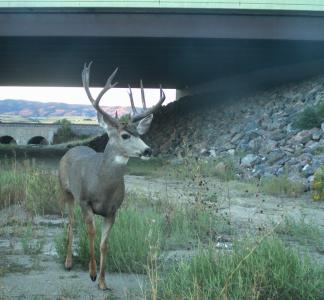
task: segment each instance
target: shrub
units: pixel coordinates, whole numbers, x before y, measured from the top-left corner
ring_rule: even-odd
[[[54,123],[57,124],[62,125],[54,136],[53,143],[56,144],[67,142],[72,140],[76,138],[76,136],[74,132],[72,131],[71,126],[71,122],[66,119],[63,119],[56,122]]]
[[[315,201],[323,201],[324,199],[324,165],[322,165],[314,174],[314,180],[312,184],[312,196]]]
[[[303,111],[298,114],[294,124],[295,127],[302,129],[311,129],[315,127],[321,128],[321,123],[324,122],[324,101],[320,101],[316,106],[310,107],[305,108]]]

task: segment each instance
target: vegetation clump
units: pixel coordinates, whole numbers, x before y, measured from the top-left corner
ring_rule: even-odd
[[[295,182],[289,179],[287,175],[284,175],[280,176],[273,176],[265,177],[261,178],[260,183],[260,187],[261,191],[269,195],[278,196],[296,197],[300,195],[304,192],[305,188],[303,184],[299,182]]]
[[[195,256],[189,260],[183,260],[178,263],[161,277],[159,289],[160,299],[258,299],[320,299],[323,291],[324,270],[313,264],[308,257],[301,258],[295,249],[286,247],[276,236],[270,236],[259,242],[252,239],[235,242],[232,253],[219,251],[211,246],[206,249],[200,248]]]
[[[65,119],[62,119],[57,121],[53,124],[56,124],[61,125],[57,132],[54,136],[53,142],[54,144],[58,144],[70,141],[75,139],[76,137],[75,133],[72,131],[71,127],[71,123],[69,120]]]
[[[322,165],[314,174],[314,179],[312,185],[312,194],[313,200],[318,201],[323,201],[324,199],[324,165]]]
[[[303,111],[298,114],[294,124],[296,128],[303,129],[311,129],[316,127],[319,128],[321,127],[321,123],[324,122],[324,102],[322,99],[317,105],[310,107],[305,108]]]
[[[197,245],[198,240],[206,242],[213,236],[224,233],[231,233],[231,227],[225,219],[217,217],[214,213],[196,205],[187,207],[158,202],[153,205],[151,200],[140,194],[128,194],[122,209],[118,212],[115,223],[109,236],[108,266],[108,270],[113,271],[125,272],[146,273],[147,264],[152,248],[156,249],[159,254],[163,251],[174,249],[189,248]],[[88,267],[89,253],[89,245],[86,227],[84,223],[80,209],[77,207],[75,228],[77,244],[75,260],[80,262],[84,267]],[[56,248],[61,260],[64,261],[66,253],[66,233],[65,231],[56,238]],[[102,223],[102,218],[95,216],[96,229],[95,252],[98,261],[100,256],[100,239]]]
[[[25,254],[33,255],[41,253],[44,244],[44,240],[36,238],[35,230],[34,226],[30,223],[28,224],[27,224],[26,228],[21,240],[22,248]]]
[[[8,206],[12,204],[19,203],[25,206],[28,211],[34,214],[54,213],[58,213],[60,210],[59,206],[60,192],[57,176],[54,175],[46,171],[26,165],[20,167],[15,160],[9,163],[1,163],[0,182],[0,208]]]
[[[280,224],[276,227],[275,231],[279,236],[283,236],[298,242],[300,244],[304,245],[308,244],[309,245],[313,245],[318,248],[322,248],[322,242],[324,238],[324,232],[321,231],[319,227],[315,225],[311,220],[305,220],[304,216],[298,218],[290,216],[286,216]]]

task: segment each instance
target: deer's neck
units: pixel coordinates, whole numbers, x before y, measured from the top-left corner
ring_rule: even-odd
[[[118,173],[127,171],[126,170],[126,166],[129,159],[125,154],[120,151],[119,150],[114,144],[108,142],[105,149],[103,157],[102,167],[106,168],[109,167],[114,167],[115,171],[119,171]]]

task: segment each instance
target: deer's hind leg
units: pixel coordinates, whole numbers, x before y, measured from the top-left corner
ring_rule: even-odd
[[[68,205],[68,209],[69,221],[67,232],[67,253],[65,261],[65,268],[69,271],[72,267],[72,253],[73,233],[73,228],[75,219],[74,216],[74,201],[73,196],[69,193],[65,192],[63,198],[64,196],[64,202]]]

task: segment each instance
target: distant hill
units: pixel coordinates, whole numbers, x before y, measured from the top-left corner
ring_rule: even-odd
[[[87,118],[91,118],[96,117],[96,112],[91,105],[81,105],[77,104],[55,103],[54,102],[48,103],[42,103],[34,101],[16,100],[9,99],[0,101],[0,114],[3,115],[14,116],[18,116],[26,118],[35,118],[58,117],[69,117],[78,116]],[[130,107],[112,106],[103,106],[104,110],[112,115],[117,111],[119,116],[129,113],[132,109]]]

